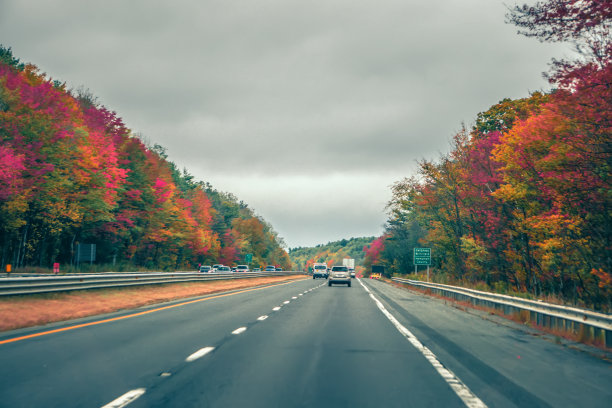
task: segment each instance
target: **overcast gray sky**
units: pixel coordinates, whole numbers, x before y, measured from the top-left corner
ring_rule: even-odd
[[[130,128],[149,142],[164,145],[171,161],[220,190],[232,192],[272,224],[290,247],[309,246],[349,237],[381,235],[386,217],[384,210],[393,182],[414,174],[418,159],[432,159],[449,150],[449,140],[464,124],[471,125],[476,115],[505,97],[521,98],[536,90],[550,88],[541,75],[551,58],[567,55],[569,49],[516,35],[516,27],[504,23],[506,8],[501,0],[314,0],[306,1],[284,0],[103,0],[0,0],[0,42],[24,62],[32,62],[54,79],[90,89],[106,107],[117,112]]]

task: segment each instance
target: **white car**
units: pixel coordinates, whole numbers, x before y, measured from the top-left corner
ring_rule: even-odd
[[[348,287],[351,287],[351,277],[348,270],[347,266],[333,266],[330,272],[328,282],[328,286],[332,286],[332,284],[347,284]]]
[[[315,263],[313,266],[313,279],[320,278],[328,278],[329,274],[329,272],[327,268],[327,265],[323,263]]]
[[[232,271],[232,270],[229,266],[225,266],[221,265],[216,270],[216,272],[221,273],[231,273]]]
[[[238,265],[235,272],[239,273],[244,272],[249,272],[249,268],[248,265]]]

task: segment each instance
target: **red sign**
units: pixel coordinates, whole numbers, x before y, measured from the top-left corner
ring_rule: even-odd
[[[60,264],[58,263],[54,263],[53,266],[53,271],[55,274],[59,273],[59,268]]]

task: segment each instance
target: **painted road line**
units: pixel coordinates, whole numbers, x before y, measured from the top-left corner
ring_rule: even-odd
[[[215,349],[215,347],[206,347],[199,350],[187,357],[185,361],[187,362],[191,362],[196,360],[204,356],[209,353]]]
[[[288,300],[283,302],[284,304],[288,304],[291,302]]]
[[[262,315],[264,316],[260,316],[257,320],[259,321],[263,321],[267,319],[269,317],[266,315]]]
[[[293,301],[294,300],[298,298],[295,296],[292,297]]]
[[[105,319],[77,325],[41,332],[0,341],[0,345],[29,339],[72,330],[112,322],[145,315],[156,312],[166,310],[191,304],[240,294],[289,284],[306,280],[302,279],[256,288],[247,289],[235,292],[228,293],[206,297],[205,298],[193,300],[140,312],[113,318]]]
[[[275,307],[271,310],[276,311],[278,311],[282,308],[279,306]]]
[[[418,350],[419,350],[465,404],[468,408],[486,408],[487,406],[450,370],[442,365],[433,352],[425,346],[404,326],[396,319],[371,292],[370,296],[381,311],[392,323],[401,334]],[[358,281],[365,289],[369,291],[359,279]]]
[[[247,327],[241,327],[237,329],[232,332],[232,334],[237,335],[238,335],[246,331],[247,329]]]
[[[126,406],[144,394],[146,390],[143,388],[138,388],[140,389],[135,389],[128,392],[118,398],[107,404],[101,408],[121,408]]]

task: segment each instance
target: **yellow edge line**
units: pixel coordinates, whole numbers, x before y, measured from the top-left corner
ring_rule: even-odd
[[[4,340],[0,341],[0,345],[11,343],[52,334],[105,323],[112,322],[148,314],[160,311],[208,300],[240,294],[252,291],[266,289],[272,287],[290,284],[302,280],[292,280],[292,281],[275,284],[263,287],[247,289],[236,292],[222,294],[180,303],[140,312],[118,317],[101,320],[77,325],[62,328],[28,335]]]

